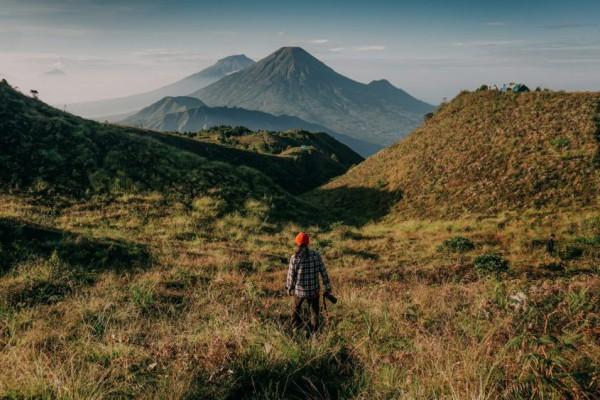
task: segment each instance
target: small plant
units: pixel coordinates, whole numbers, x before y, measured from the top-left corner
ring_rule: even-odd
[[[579,258],[583,255],[584,251],[582,247],[571,245],[567,245],[559,254],[560,258],[563,260],[574,260]]]
[[[509,267],[509,262],[499,255],[494,253],[489,254],[484,254],[479,256],[475,258],[474,264],[477,271],[484,274],[494,274],[507,271]]]
[[[143,284],[136,285],[131,288],[131,292],[130,294],[132,303],[137,307],[143,311],[148,311],[155,303],[154,289],[154,285],[147,283],[141,283]]]
[[[556,149],[565,149],[569,147],[570,146],[570,142],[568,138],[563,137],[559,137],[552,140],[551,143]]]
[[[446,240],[438,247],[438,251],[445,251],[462,254],[472,250],[475,248],[474,243],[469,239],[465,237],[461,236],[456,236]]]
[[[550,262],[552,263],[542,264],[541,267],[542,268],[549,271],[556,272],[562,271],[564,270],[564,266],[563,268],[562,264],[554,262]]]

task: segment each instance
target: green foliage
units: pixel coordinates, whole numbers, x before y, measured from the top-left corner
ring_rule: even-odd
[[[322,350],[306,344],[300,345],[291,343],[281,350],[285,352],[285,359],[279,360],[272,360],[264,350],[264,346],[251,346],[236,360],[232,367],[233,375],[230,383],[225,385],[229,387],[227,398],[244,399],[281,399],[285,398],[296,399],[306,398],[321,399],[351,398],[359,389],[362,385],[360,364],[344,345],[334,347],[329,350]]]
[[[484,274],[495,274],[505,272],[509,269],[509,265],[508,261],[498,254],[492,253],[477,256],[474,261],[475,268],[479,273]]]
[[[168,199],[190,204],[207,195],[214,199],[214,204],[205,211],[214,216],[243,207],[248,199],[269,197],[273,206],[270,210],[279,215],[295,213],[296,208],[290,207],[295,201],[263,174],[245,166],[212,161],[172,144],[166,135],[88,121],[50,107],[41,102],[27,98],[14,90],[6,83],[1,83],[0,89],[0,146],[3,150],[0,160],[0,189],[49,197],[65,196],[71,199],[112,198],[126,194],[161,193]],[[226,137],[230,135],[244,135],[249,132],[244,128],[235,128],[230,132],[220,132]],[[167,142],[155,141],[154,133]]]
[[[567,138],[563,137],[559,137],[552,140],[551,143],[556,149],[564,149],[569,148],[570,144],[570,140]]]
[[[461,236],[456,236],[451,238],[444,241],[443,244],[438,247],[438,251],[445,251],[462,254],[472,250],[476,247],[471,240],[465,237]]]
[[[155,285],[150,282],[144,282],[137,284],[133,285],[130,289],[130,298],[132,303],[139,309],[144,312],[150,311],[156,302],[155,295]]]
[[[574,245],[568,245],[559,251],[559,255],[562,260],[574,260],[580,258],[584,253],[584,249],[581,247]]]
[[[506,398],[571,398],[573,391],[580,394],[584,398],[593,398],[595,389],[595,372],[590,359],[578,363],[574,361],[573,355],[580,351],[578,347],[581,338],[576,335],[567,335],[559,336],[551,335],[536,336],[528,332],[515,337],[508,343],[507,348],[518,350],[522,372],[516,381],[510,383],[505,392]]]

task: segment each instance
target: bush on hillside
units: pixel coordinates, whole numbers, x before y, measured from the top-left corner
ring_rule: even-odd
[[[475,247],[473,242],[469,239],[465,237],[461,236],[456,236],[446,240],[438,247],[438,251],[445,251],[453,253],[457,253],[461,254],[473,250]]]
[[[498,254],[492,253],[481,255],[475,258],[474,264],[477,271],[483,274],[496,274],[501,272],[505,272],[509,269],[509,265],[508,261]]]
[[[584,251],[584,249],[578,246],[572,245],[567,245],[566,247],[559,252],[559,255],[562,260],[574,260],[579,258],[583,255]]]

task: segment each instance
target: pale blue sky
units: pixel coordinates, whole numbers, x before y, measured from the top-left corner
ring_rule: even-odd
[[[343,74],[363,82],[384,78],[425,100],[436,104],[444,97],[453,97],[460,89],[473,88],[487,82],[523,81],[529,84],[569,90],[600,90],[600,2],[583,0],[567,1],[512,0],[498,1],[351,1],[195,1],[135,0],[131,1],[53,0],[0,0],[0,74],[24,89],[37,88],[44,99],[56,103],[112,97],[152,89],[198,71],[224,56],[243,53],[257,61],[283,45],[299,45]],[[45,74],[56,67],[66,73],[62,76]]]

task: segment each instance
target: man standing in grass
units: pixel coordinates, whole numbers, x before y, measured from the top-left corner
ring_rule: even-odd
[[[312,334],[316,333],[319,323],[319,296],[320,292],[319,273],[322,278],[326,296],[331,294],[331,287],[326,268],[319,253],[313,250],[308,247],[310,241],[309,235],[304,232],[301,232],[296,236],[295,241],[297,248],[295,254],[290,259],[286,285],[289,295],[294,296],[293,311],[293,323],[294,329],[298,329],[302,323],[301,312],[302,304],[306,302],[310,306],[311,312],[311,323],[310,328]]]

